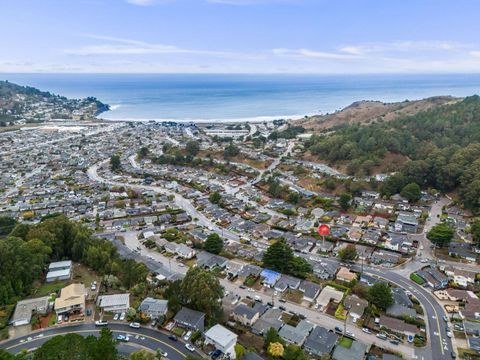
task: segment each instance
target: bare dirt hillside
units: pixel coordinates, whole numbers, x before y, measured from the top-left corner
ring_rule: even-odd
[[[410,101],[406,101],[395,103],[385,103],[378,101],[361,101],[355,102],[342,110],[331,114],[314,116],[295,121],[295,124],[301,125],[307,129],[316,130],[321,130],[333,128],[344,125],[360,123],[365,125],[373,122],[377,120],[390,121],[400,117],[409,116],[432,108],[461,100],[461,99],[448,96],[438,96],[420,100]]]

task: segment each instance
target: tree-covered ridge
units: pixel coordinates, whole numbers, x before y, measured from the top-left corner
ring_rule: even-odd
[[[402,155],[406,160],[401,164],[387,164],[385,171],[398,171],[394,186],[386,185],[389,189],[384,193],[399,192],[407,183],[415,183],[424,188],[430,187],[447,192],[457,190],[466,207],[475,210],[480,210],[480,96],[470,96],[461,101],[386,123],[379,122],[366,126],[353,125],[341,129],[330,135],[312,137],[307,144],[310,151],[321,159],[326,160],[333,164],[339,161],[348,161],[348,170],[350,174],[360,176],[369,175],[373,168],[385,161],[386,156],[393,154]]]

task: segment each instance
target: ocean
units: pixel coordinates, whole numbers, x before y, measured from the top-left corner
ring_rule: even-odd
[[[392,102],[418,99],[439,95],[466,96],[480,93],[480,74],[443,75],[249,75],[217,74],[213,75],[201,74],[8,74],[2,73],[0,79],[34,87],[69,97],[78,98],[94,96],[111,106],[111,111],[100,114],[101,118],[115,120],[231,121],[250,121],[287,118],[299,118],[303,116],[333,112],[360,100],[378,100],[384,102]]]

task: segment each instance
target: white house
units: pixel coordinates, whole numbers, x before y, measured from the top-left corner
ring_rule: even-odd
[[[232,359],[235,359],[235,350],[234,348],[237,342],[238,336],[234,333],[224,327],[224,326],[217,324],[204,333],[205,343],[213,345],[217,349],[221,351]]]
[[[121,294],[107,295],[99,296],[97,300],[97,304],[103,311],[110,312],[126,312],[130,306],[129,297],[129,293]]]

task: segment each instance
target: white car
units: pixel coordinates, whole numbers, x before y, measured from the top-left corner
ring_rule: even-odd
[[[120,315],[120,316],[119,320],[122,321],[124,321],[126,316],[126,313],[124,312],[123,311]]]
[[[95,326],[107,326],[108,324],[108,322],[103,320],[99,320],[95,322]]]
[[[192,335],[192,331],[188,331],[184,336],[183,338],[185,341],[189,341],[189,339],[190,339]]]
[[[370,329],[364,327],[363,329],[362,327],[362,330],[364,333],[371,334],[371,333]]]
[[[349,336],[350,337],[355,338],[355,334],[354,334],[351,332],[347,330],[345,333],[345,335]]]
[[[188,343],[186,344],[185,345],[185,346],[189,351],[193,352],[195,351],[195,347],[192,345]]]
[[[114,317],[113,318],[114,321],[118,321],[120,316],[120,314],[119,313],[115,313]]]
[[[132,328],[138,329],[140,328],[140,324],[136,322],[133,322],[128,325]]]

